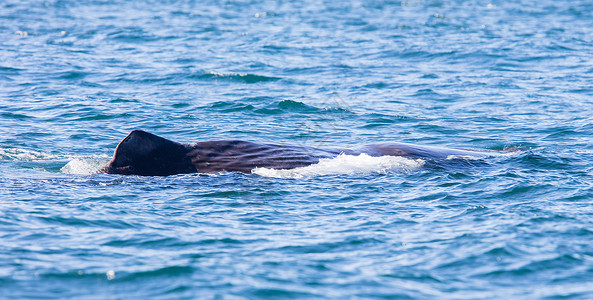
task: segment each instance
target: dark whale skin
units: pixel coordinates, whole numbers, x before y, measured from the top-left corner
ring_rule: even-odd
[[[237,140],[231,140],[209,141],[187,144],[175,142],[141,130],[132,130],[118,145],[110,162],[99,171],[100,173],[130,175],[153,176],[164,176],[177,174],[192,173],[236,172],[249,173],[255,168],[260,167],[276,169],[289,169],[306,166],[317,163],[320,159],[335,157],[341,153],[355,155],[363,153],[373,156],[403,156],[441,159],[452,155],[476,157],[480,158],[492,155],[497,151],[485,151],[463,150],[432,147],[400,143],[384,143],[367,145],[355,150],[347,149],[322,149],[307,147],[259,143]]]

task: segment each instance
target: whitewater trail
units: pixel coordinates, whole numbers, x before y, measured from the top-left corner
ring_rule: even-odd
[[[404,172],[410,172],[418,169],[424,165],[425,161],[421,159],[413,159],[395,156],[389,156],[373,157],[366,154],[352,155],[340,154],[339,156],[329,159],[322,159],[316,164],[308,166],[291,169],[280,169],[256,168],[251,172],[264,177],[285,178],[300,178],[326,175],[357,174],[384,173],[389,171]]]

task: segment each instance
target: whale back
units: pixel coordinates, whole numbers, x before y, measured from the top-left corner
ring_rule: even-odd
[[[115,150],[113,158],[104,168],[101,172],[112,174],[121,174],[128,175],[132,174],[148,176],[155,175],[163,176],[184,173],[188,173],[197,172],[191,161],[187,156],[187,146],[183,144],[174,142],[147,132],[140,130],[134,130],[120,142]]]
[[[112,159],[100,172],[114,174],[152,176],[163,176],[187,173],[237,172],[250,173],[254,168],[263,167],[275,169],[290,169],[318,163],[320,159],[336,157],[341,153],[351,155],[358,155],[362,153],[372,156],[394,156],[415,157],[433,159],[446,159],[458,157],[482,158],[499,154],[499,152],[480,150],[466,150],[424,146],[402,143],[383,143],[366,145],[358,149],[321,149],[309,147],[256,143],[237,140],[208,141],[189,144],[178,143],[141,130],[134,130],[118,144]]]

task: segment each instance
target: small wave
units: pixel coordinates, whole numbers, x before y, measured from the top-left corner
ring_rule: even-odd
[[[502,151],[490,150],[479,150],[479,152],[475,152],[477,150],[467,150],[470,151],[475,151],[474,153],[466,155],[462,154],[448,155],[445,160],[460,160],[469,161],[482,160],[486,158],[499,157],[513,157],[518,156],[531,151],[531,149],[512,147],[514,148],[506,148]]]
[[[59,167],[60,172],[67,174],[91,174],[96,172],[109,161],[110,156],[106,155],[80,156],[82,155],[53,154],[37,151],[18,148],[0,148],[0,160],[4,160],[24,162],[36,162],[43,165],[42,169],[46,169],[48,160],[53,165],[54,163],[60,165],[65,161],[70,160],[67,164],[61,167],[56,166],[56,171]]]
[[[315,112],[320,110],[319,108],[309,105],[306,104],[302,102],[293,100],[283,100],[279,102],[278,101],[277,106],[278,108],[285,111],[296,112]]]
[[[196,77],[198,78],[205,79],[219,79],[228,80],[241,81],[245,83],[256,83],[261,82],[274,81],[282,78],[252,74],[234,73],[227,74],[215,72],[207,72]]]
[[[75,174],[86,175],[95,173],[108,162],[109,158],[107,155],[96,155],[98,156],[86,157],[82,157],[74,158],[65,165],[60,169],[61,172],[67,174]]]
[[[352,155],[341,154],[333,159],[321,159],[318,164],[292,169],[280,169],[258,168],[253,169],[252,173],[265,177],[284,178],[298,178],[327,175],[383,173],[390,171],[406,172],[410,172],[418,169],[424,165],[425,161],[421,159],[413,159],[395,156],[389,156],[373,157],[366,154],[361,154],[357,156]]]
[[[320,108],[299,101],[291,100],[281,100],[277,101],[264,99],[263,101],[257,98],[246,98],[241,100],[231,101],[218,101],[206,106],[207,108],[222,112],[250,112],[252,111],[259,114],[270,115],[275,115],[287,112],[292,113],[310,114],[319,113],[342,113],[348,111],[343,109],[342,110],[334,108]]]
[[[446,160],[468,160],[466,161],[479,160],[484,159],[484,157],[482,156],[461,155],[448,155],[446,158]]]
[[[41,160],[60,159],[65,157],[57,155],[31,150],[16,148],[0,148],[0,159],[3,160],[27,161],[36,160]]]
[[[5,112],[5,113],[0,114],[0,116],[11,119],[15,119],[20,120],[29,119],[33,118],[33,117],[26,115],[22,114],[18,114],[9,112]]]

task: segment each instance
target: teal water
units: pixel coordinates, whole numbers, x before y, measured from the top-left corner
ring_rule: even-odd
[[[22,299],[53,298],[78,299],[325,299],[593,299],[593,56],[593,4],[589,1],[347,1],[132,1],[7,1],[0,2],[0,298]],[[436,161],[399,158],[342,157],[296,171],[258,170],[255,175],[230,173],[148,177],[93,174],[111,156],[117,143],[132,129],[143,129],[179,142],[232,139],[323,147],[354,147],[368,143],[391,141],[437,146],[514,151],[510,155],[479,160],[453,159]]]

